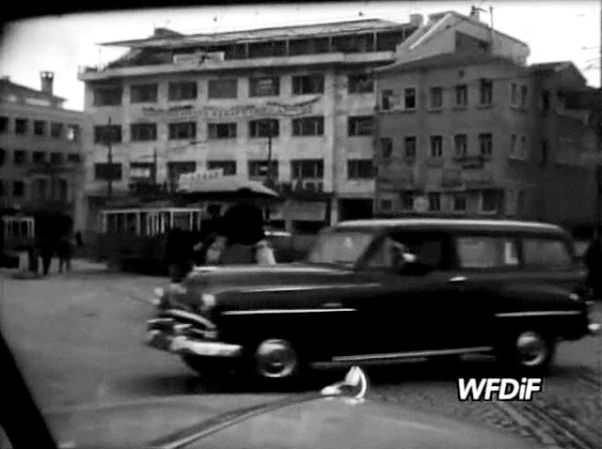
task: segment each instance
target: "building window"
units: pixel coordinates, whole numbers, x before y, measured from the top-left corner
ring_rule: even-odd
[[[122,88],[118,86],[114,87],[103,87],[95,88],[93,92],[93,106],[112,106],[121,105],[122,101]]]
[[[269,41],[254,42],[249,44],[249,53],[248,51],[249,58],[262,58],[278,56],[286,56],[286,41],[279,41],[267,40]]]
[[[75,124],[68,124],[66,128],[66,137],[68,141],[74,142],[78,142],[80,139],[80,129],[79,125]]]
[[[268,164],[267,160],[248,160],[248,169],[249,177],[260,178],[267,178],[269,174],[270,179],[274,180],[278,179],[278,161],[272,160],[269,165],[270,169],[270,173],[268,173]]]
[[[153,179],[155,167],[153,163],[149,162],[131,162],[129,169],[129,174],[130,180],[134,182],[149,181]]]
[[[28,119],[18,118],[15,121],[15,133],[21,135],[27,134],[27,131]]]
[[[453,195],[453,210],[459,212],[467,211],[466,210],[466,198],[465,194],[461,193],[457,193]]]
[[[352,53],[373,51],[374,47],[374,36],[371,32],[370,34],[360,34],[342,35],[333,37],[332,42],[334,52]]]
[[[525,108],[527,107],[528,95],[528,87],[525,85],[521,85],[520,108]]]
[[[493,81],[486,79],[481,79],[480,82],[479,93],[480,91],[480,105],[492,105],[493,85]]]
[[[142,84],[138,85],[132,85],[130,89],[130,103],[153,103],[157,102],[157,98],[158,88],[157,84]]]
[[[169,123],[169,140],[196,139],[196,122],[181,122],[179,123]]]
[[[443,105],[443,91],[442,87],[434,87],[430,89],[430,100],[429,104],[430,108],[437,109],[442,107]]]
[[[236,138],[237,134],[237,123],[208,123],[208,133],[209,139],[225,139]]]
[[[410,211],[414,209],[414,194],[411,192],[403,192],[401,196],[401,205],[402,209],[406,211]]]
[[[61,138],[63,134],[63,124],[59,123],[52,122],[51,125],[51,137],[56,138]]]
[[[513,106],[517,106],[518,104],[518,85],[515,83],[511,83],[511,105]]]
[[[432,211],[440,211],[441,209],[441,194],[438,192],[432,192],[428,194],[428,200],[429,210]]]
[[[545,113],[549,111],[550,107],[550,91],[545,89],[542,93],[541,98],[541,111]]]
[[[370,159],[359,159],[355,160],[348,160],[348,179],[372,179],[374,176],[374,170],[373,161]]]
[[[64,161],[64,156],[62,153],[58,152],[52,152],[50,155],[50,160],[51,164],[55,165],[59,165],[63,163]]]
[[[34,123],[34,134],[39,136],[43,136],[47,134],[46,133],[47,122],[39,120],[35,120]]]
[[[412,160],[416,158],[417,148],[417,138],[414,136],[409,136],[404,138],[404,154],[406,159],[410,159]]]
[[[384,110],[390,110],[392,107],[393,90],[383,90],[381,94],[381,109]]]
[[[207,168],[210,170],[220,169],[223,171],[223,175],[236,175],[236,161],[222,160],[216,160],[212,161],[207,161]]]
[[[492,149],[493,142],[491,133],[480,133],[478,137],[480,152],[481,156],[491,156],[493,148]]]
[[[279,77],[264,77],[250,78],[249,87],[249,97],[275,96],[279,96],[280,82]]]
[[[372,135],[373,131],[373,116],[358,116],[354,117],[348,117],[348,136],[368,136]]]
[[[393,201],[390,199],[381,199],[380,202],[380,210],[383,211],[388,212],[392,210],[393,208]]]
[[[7,133],[9,129],[9,118],[5,116],[0,116],[0,133]]]
[[[197,83],[194,81],[181,81],[179,82],[170,82],[168,86],[168,100],[170,101],[193,100],[197,98]]]
[[[518,136],[514,134],[511,135],[510,152],[510,157],[513,158],[517,158],[519,157],[518,148]]]
[[[456,101],[456,107],[466,107],[468,103],[468,86],[466,85],[458,85],[455,87]]]
[[[456,157],[463,157],[467,155],[467,135],[465,134],[458,134],[454,135],[454,153]]]
[[[293,89],[293,95],[312,94],[324,93],[324,75],[314,74],[316,75],[294,76],[292,77]]]
[[[442,136],[430,136],[430,157],[435,158],[440,158],[442,155]]]
[[[309,39],[293,39],[289,41],[289,55],[293,56],[298,55],[312,54],[329,53],[329,38],[311,38]]]
[[[18,197],[20,198],[25,196],[25,185],[23,181],[13,181],[13,189],[12,194],[14,197]]]
[[[1,149],[0,147],[0,166],[3,166],[6,160],[7,152],[5,149]]]
[[[155,141],[157,138],[157,125],[153,123],[140,123],[136,124],[130,124],[130,135],[131,141]]]
[[[279,136],[279,121],[276,119],[262,119],[258,120],[253,120],[249,122],[249,136],[253,138],[262,137],[275,137]]]
[[[291,160],[291,169],[292,179],[319,179],[323,178],[323,160],[319,159],[309,159],[305,160]]]
[[[414,88],[405,88],[404,91],[404,109],[408,110],[412,110],[416,108],[416,89]]]
[[[293,136],[322,136],[324,133],[324,118],[321,116],[317,116],[315,117],[305,117],[292,120],[293,130]]]
[[[225,78],[223,79],[215,79],[209,80],[208,85],[208,98],[214,99],[227,98],[237,98],[237,89],[238,83],[236,78]]]
[[[546,166],[548,162],[549,158],[549,147],[548,140],[544,139],[541,142],[541,151],[539,165],[542,167]]]
[[[520,143],[519,158],[523,160],[527,160],[528,159],[528,155],[527,138],[525,135],[522,135],[520,139]]]
[[[122,179],[122,163],[95,163],[94,168],[95,180],[110,180],[117,181]]]
[[[196,162],[192,161],[176,161],[172,162],[168,162],[167,166],[168,172],[168,179],[173,182],[177,182],[181,174],[192,173],[196,172]]]
[[[81,162],[81,158],[80,154],[75,153],[71,153],[67,155],[67,161],[71,163],[79,163]]]
[[[480,197],[480,211],[487,213],[497,212],[499,200],[499,196],[497,192],[491,191],[482,191]]]
[[[392,156],[393,148],[393,142],[392,138],[381,138],[380,140],[381,158],[385,160],[389,160]]]
[[[46,153],[43,151],[34,151],[33,154],[33,163],[38,164],[40,164],[45,163],[46,159]]]
[[[94,126],[94,142],[104,144],[121,142],[122,138],[122,131],[120,125],[103,125],[99,126]]]
[[[370,93],[374,92],[374,79],[372,75],[368,74],[354,74],[348,76],[348,94],[366,93]]]
[[[15,150],[13,154],[13,163],[16,165],[22,165],[26,163],[27,161],[27,152],[24,150]]]

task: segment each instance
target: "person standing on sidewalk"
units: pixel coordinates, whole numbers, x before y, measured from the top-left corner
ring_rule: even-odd
[[[58,240],[56,250],[57,255],[59,259],[59,263],[58,272],[62,274],[64,267],[67,271],[71,271],[71,262],[73,250],[73,246],[69,235],[65,234]]]
[[[587,284],[592,290],[594,299],[601,300],[602,298],[602,237],[601,233],[602,229],[598,229],[594,238],[590,244],[585,254],[584,259],[588,271],[587,276]]]
[[[39,251],[42,261],[43,275],[48,275],[49,270],[54,253],[54,247],[52,239],[48,235],[44,235],[40,237],[38,245]]]

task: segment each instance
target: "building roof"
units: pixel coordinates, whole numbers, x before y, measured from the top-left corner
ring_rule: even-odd
[[[0,78],[0,92],[3,94],[10,92],[31,96],[48,99],[52,101],[65,101],[65,98],[60,97],[53,94],[49,94],[40,90],[38,90],[12,82],[8,77]]]
[[[505,57],[488,54],[446,53],[405,62],[398,62],[385,66],[372,69],[376,72],[405,71],[428,68],[429,67],[442,68],[452,66],[464,66],[488,63],[497,63],[518,66],[520,65]]]
[[[406,23],[402,24],[395,22],[378,19],[367,19],[362,20],[291,26],[266,28],[223,32],[219,33],[204,33],[185,35],[163,28],[155,30],[155,34],[149,38],[104,43],[100,45],[136,48],[161,47],[178,47],[196,45],[212,45],[280,39],[301,38],[312,38],[331,35],[403,29],[413,25]]]
[[[570,70],[577,74],[585,84],[587,81],[578,68],[570,61],[558,61],[554,62],[539,63],[530,65],[531,70],[537,73],[557,73],[566,70]]]

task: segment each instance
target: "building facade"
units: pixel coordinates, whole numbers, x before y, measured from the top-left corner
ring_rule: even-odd
[[[92,204],[100,204],[107,195],[108,177],[112,177],[111,187],[113,196],[125,192],[133,185],[150,181],[158,185],[173,186],[181,173],[220,168],[226,174],[238,174],[257,180],[271,179],[287,200],[271,212],[271,219],[290,230],[309,231],[339,219],[372,215],[374,191],[373,154],[373,125],[376,94],[371,69],[393,62],[397,45],[412,35],[421,23],[419,15],[406,24],[372,20],[201,35],[184,35],[160,28],[151,38],[110,44],[130,48],[125,56],[105,67],[84,69],[78,77],[85,82],[85,110],[92,115],[92,142],[86,164],[86,192]],[[106,138],[109,121],[112,131],[110,157]],[[93,205],[88,222],[92,227],[95,219]]]
[[[64,99],[56,96],[52,93],[53,76],[52,72],[41,72],[41,90],[36,90],[13,83],[7,78],[0,79],[0,118],[1,208],[5,213],[20,212],[29,214],[50,213],[64,214],[73,220],[75,227],[83,226],[81,213],[83,200],[82,190],[83,182],[83,155],[82,146],[85,117],[81,111],[68,110],[63,108]]]
[[[596,138],[588,109],[580,98],[593,93],[577,69],[568,62],[526,65],[524,51],[518,44],[515,56],[494,51],[490,33],[468,36],[453,27],[444,27],[456,51],[426,51],[423,59],[415,49],[415,56],[379,70],[377,78],[379,101],[376,123],[375,156],[378,173],[376,185],[376,214],[381,215],[425,215],[506,217],[556,222],[574,230],[592,224],[594,217],[596,186],[594,166],[590,156],[596,152]],[[442,17],[438,15],[430,24],[431,29]],[[494,36],[494,42],[502,42],[505,36]],[[422,29],[411,39],[427,34]],[[475,28],[483,28],[483,24],[475,23]],[[470,50],[462,48],[468,42]],[[511,45],[499,45],[505,50]]]

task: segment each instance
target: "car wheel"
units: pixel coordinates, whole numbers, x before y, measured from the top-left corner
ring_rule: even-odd
[[[534,330],[526,330],[515,334],[500,352],[501,359],[509,364],[511,368],[515,368],[524,373],[543,373],[548,369],[555,354],[555,343],[553,339],[538,331]]]
[[[296,378],[301,372],[302,366],[298,351],[295,349],[290,341],[283,339],[267,339],[260,342],[256,347],[252,355],[252,363],[254,375],[261,380],[281,381]]]

